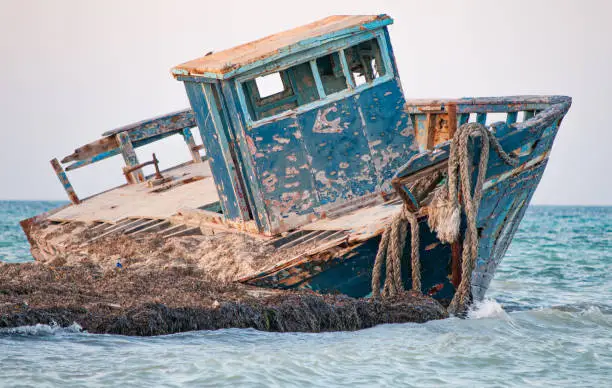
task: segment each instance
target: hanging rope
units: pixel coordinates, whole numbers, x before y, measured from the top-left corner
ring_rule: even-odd
[[[448,166],[448,183],[435,192],[429,208],[428,220],[431,230],[436,232],[440,241],[450,243],[457,241],[460,232],[461,212],[458,193],[460,188],[467,221],[467,226],[463,242],[462,261],[462,274],[461,281],[449,306],[449,313],[460,314],[464,312],[469,302],[472,272],[478,252],[477,214],[482,197],[482,190],[488,163],[490,145],[504,162],[512,166],[518,165],[518,159],[511,156],[503,150],[495,135],[488,131],[484,125],[477,123],[467,123],[458,128],[451,144]],[[421,292],[421,273],[419,251],[419,233],[417,216],[405,207],[393,218],[390,226],[383,233],[373,268],[372,287],[372,296],[376,298],[381,297],[380,280],[383,262],[386,270],[382,296],[387,297],[394,296],[403,290],[401,275],[401,259],[407,233],[407,225],[410,224],[411,242],[412,289]],[[480,135],[481,150],[476,183],[472,196],[471,168],[472,157],[469,151],[469,137]]]
[[[449,306],[448,311],[454,314],[460,314],[464,312],[469,302],[471,286],[471,279],[475,261],[478,254],[478,244],[477,217],[482,195],[482,190],[487,169],[490,145],[505,163],[515,167],[518,163],[518,159],[511,156],[503,150],[495,135],[488,130],[484,125],[477,123],[466,123],[459,128],[455,134],[451,146],[448,167],[448,184],[435,194],[430,206],[429,219],[430,228],[437,232],[440,241],[450,243],[457,241],[459,236],[461,217],[458,193],[460,189],[466,217],[466,229],[463,244],[461,281]],[[476,183],[472,193],[471,171],[472,155],[470,155],[468,143],[470,136],[480,136],[481,150]]]
[[[419,250],[419,240],[418,221],[416,215],[408,210],[403,206],[401,211],[394,217],[389,228],[384,231],[379,246],[373,270],[372,287],[372,295],[375,299],[380,297],[380,279],[383,263],[385,263],[386,272],[382,295],[384,297],[392,297],[404,290],[403,283],[401,277],[401,259],[406,240],[407,232],[407,225],[410,224],[411,237],[412,289],[420,292],[421,288],[421,280]]]

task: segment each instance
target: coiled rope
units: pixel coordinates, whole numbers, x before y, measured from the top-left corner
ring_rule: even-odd
[[[428,221],[431,229],[436,232],[440,241],[450,243],[457,241],[460,229],[461,215],[459,196],[459,183],[467,222],[467,226],[463,242],[462,259],[462,274],[460,283],[448,309],[452,314],[463,314],[469,302],[471,285],[471,278],[478,249],[477,215],[482,196],[482,191],[488,163],[490,145],[505,163],[515,167],[518,163],[518,158],[514,158],[504,151],[496,137],[484,125],[477,123],[466,123],[458,128],[451,144],[448,166],[448,177],[447,184],[438,189],[429,207]],[[420,292],[421,284],[418,223],[416,215],[404,207],[394,218],[383,234],[373,269],[372,288],[372,295],[376,298],[380,296],[380,277],[383,263],[386,258],[386,277],[382,297],[392,296],[404,289],[401,277],[401,261],[408,223],[411,227],[411,241],[412,289]],[[468,141],[470,137],[480,135],[481,149],[478,173],[473,195],[470,169],[472,156],[470,155]]]

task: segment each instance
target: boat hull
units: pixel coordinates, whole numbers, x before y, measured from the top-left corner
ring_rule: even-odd
[[[471,291],[473,300],[480,300],[484,297],[492,279],[510,244],[544,172],[550,151],[561,120],[569,107],[569,103],[529,122],[511,127],[505,124],[496,128],[496,134],[503,148],[519,158],[519,165],[514,167],[506,164],[492,151],[490,155],[477,222],[479,234],[479,249],[471,281]],[[341,293],[356,297],[368,296],[371,292],[372,271],[380,240],[380,233],[364,241],[325,251],[258,274],[244,281],[260,287],[309,289],[323,293]],[[458,280],[452,276],[458,269],[453,270],[453,246],[441,243],[429,228],[426,217],[419,217],[422,293],[430,295],[444,303],[451,302]],[[402,278],[406,289],[411,289],[410,240],[408,236],[402,259]],[[478,142],[471,142],[470,147],[474,156],[473,183],[476,179],[478,160],[480,151]],[[430,153],[422,158],[436,160]],[[419,164],[419,160],[412,160],[411,165]],[[462,233],[465,228],[465,217],[462,223]],[[436,161],[444,160],[444,155]],[[448,146],[445,151],[448,157]]]

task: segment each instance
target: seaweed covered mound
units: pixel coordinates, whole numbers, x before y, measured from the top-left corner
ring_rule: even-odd
[[[421,322],[448,317],[445,309],[432,298],[406,293],[391,300],[379,301],[349,298],[341,295],[322,295],[305,291],[284,291],[255,288],[235,283],[215,281],[203,271],[193,267],[173,267],[162,269],[142,269],[118,268],[107,270],[98,265],[89,263],[69,266],[51,266],[38,263],[18,264],[0,264],[0,329],[41,323],[69,326],[76,322],[88,332],[146,336],[198,330],[211,330],[225,328],[254,328],[260,330],[285,332],[290,331],[313,332],[363,329],[385,323]]]

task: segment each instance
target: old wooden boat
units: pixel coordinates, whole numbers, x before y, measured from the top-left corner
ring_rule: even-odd
[[[51,163],[71,201],[69,205],[22,222],[36,258],[43,261],[62,253],[62,244],[52,246],[35,232],[40,225],[63,225],[80,222],[88,230],[89,242],[120,235],[135,239],[150,232],[169,240],[215,231],[251,237],[273,249],[278,260],[233,280],[264,288],[305,288],[322,293],[341,293],[356,297],[371,295],[373,268],[382,236],[403,208],[417,218],[420,291],[448,304],[461,284],[465,235],[470,228],[465,195],[457,196],[462,210],[458,239],[449,244],[430,228],[433,195],[448,184],[449,158],[459,130],[471,123],[482,126],[514,162],[509,164],[496,151],[487,155],[475,221],[478,245],[470,273],[469,296],[481,300],[507,249],[545,169],[557,130],[572,101],[565,96],[525,96],[423,100],[405,100],[388,30],[393,21],[389,16],[335,16],[175,66],[171,74],[183,83],[192,107],[105,132],[100,139],[81,147],[60,161],[53,159]],[[72,171],[120,154],[125,161],[126,184],[82,200],[78,197],[66,174]],[[172,135],[183,136],[191,158],[184,164],[159,172],[156,157],[142,164],[134,150]],[[404,228],[405,242],[401,257],[401,278],[406,289],[411,289],[414,268],[411,230]],[[475,187],[484,150],[478,136],[470,136],[464,148],[470,155],[469,171]],[[199,131],[202,144],[197,143],[191,129]]]

